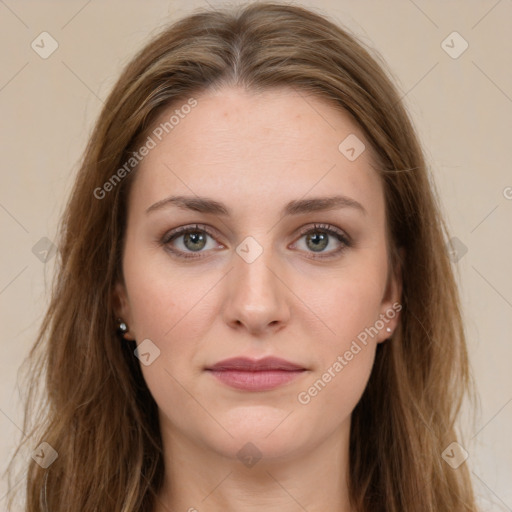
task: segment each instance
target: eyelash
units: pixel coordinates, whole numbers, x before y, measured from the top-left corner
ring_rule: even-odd
[[[183,259],[202,258],[200,251],[195,254],[169,248],[169,243],[182,236],[189,233],[205,233],[209,236],[214,239],[216,235],[205,225],[197,224],[194,226],[183,226],[165,234],[162,238],[159,243],[176,256]],[[316,259],[326,259],[334,257],[343,252],[348,248],[352,247],[352,243],[349,238],[342,231],[335,227],[328,224],[316,224],[301,229],[299,235],[299,239],[310,233],[321,232],[326,233],[334,237],[342,244],[340,248],[334,251],[329,252],[327,257],[314,254],[309,258]]]

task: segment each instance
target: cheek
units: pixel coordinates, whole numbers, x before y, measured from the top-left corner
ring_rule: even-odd
[[[328,343],[323,340],[318,359],[320,363],[311,377],[301,389],[297,395],[296,400],[310,422],[312,418],[317,418],[318,422],[317,428],[332,431],[342,422],[348,419],[361,397],[365,389],[373,367],[377,343],[360,328],[367,322],[368,314],[366,310],[355,308],[347,301],[347,311],[338,314],[336,328],[337,336]]]
[[[155,347],[156,359],[147,366],[141,358],[141,370],[150,391],[158,404],[167,410],[184,403],[191,398],[180,384],[188,388],[187,382],[196,377],[201,371],[197,355],[214,316],[214,307],[208,294],[218,278],[205,274],[195,279],[191,279],[171,266],[164,258],[151,256],[144,252],[128,251],[124,263],[126,285],[128,290],[133,330],[138,344],[149,339]]]
[[[131,303],[137,343],[149,338],[158,349],[159,355],[153,366],[141,367],[151,389],[151,384],[162,384],[165,390],[169,388],[170,373],[181,383],[186,378],[190,378],[190,372],[196,370],[197,363],[194,358],[200,349],[200,345],[210,322],[205,306],[206,301],[200,299],[205,293],[200,286],[192,293],[184,283],[175,283],[165,287],[158,283],[147,279],[135,285]]]
[[[175,332],[180,329],[183,323],[189,323],[190,314],[197,316],[194,312],[201,309],[201,303],[208,290],[214,283],[212,278],[205,274],[191,280],[181,271],[169,263],[168,257],[160,247],[150,251],[139,251],[127,248],[124,264],[125,279],[130,299],[130,307],[134,331],[139,339],[148,338],[158,340],[162,343],[166,340],[175,336]]]
[[[308,382],[309,388],[302,389],[303,394],[297,397],[299,403],[312,408],[327,408],[339,419],[351,413],[363,393],[370,375],[374,360],[380,324],[379,319],[381,308],[382,295],[385,285],[384,269],[374,262],[372,266],[369,262],[359,271],[352,267],[345,275],[341,273],[331,281],[329,288],[325,288],[323,294],[316,296],[313,307],[328,328],[328,335],[322,336],[321,342],[316,345],[316,353],[318,364],[315,373]]]
[[[329,328],[331,335],[326,338],[327,344],[330,350],[344,350],[351,340],[367,341],[370,346],[376,335],[375,326],[381,312],[382,303],[386,278],[385,273],[386,269],[381,269],[375,261],[373,266],[369,263],[358,268],[350,267],[331,280],[328,287],[324,287],[322,295],[317,295],[315,305],[319,311],[319,316]]]

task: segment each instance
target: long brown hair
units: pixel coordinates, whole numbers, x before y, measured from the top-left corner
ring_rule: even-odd
[[[465,512],[477,510],[466,463],[455,469],[444,461],[442,451],[459,438],[455,423],[465,394],[472,389],[457,287],[446,246],[448,238],[436,192],[414,129],[389,76],[358,40],[320,14],[300,7],[276,3],[256,3],[237,9],[197,11],[165,28],[128,64],[107,99],[88,144],[60,225],[58,264],[50,304],[29,359],[29,388],[24,429],[32,448],[46,441],[59,455],[46,470],[31,459],[27,479],[27,512],[107,511],[152,512],[164,471],[157,407],[143,379],[131,342],[122,341],[117,335],[112,293],[115,282],[123,279],[121,264],[126,218],[126,199],[137,167],[115,182],[111,178],[133,155],[164,108],[175,102],[226,84],[261,90],[284,86],[315,95],[350,113],[363,130],[375,155],[375,168],[383,180],[391,262],[401,268],[403,287],[401,320],[392,340],[379,345],[369,383],[351,418],[349,494],[355,510],[378,512]],[[44,390],[35,416],[37,390]]]

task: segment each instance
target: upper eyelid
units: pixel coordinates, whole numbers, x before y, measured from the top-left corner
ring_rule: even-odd
[[[182,236],[188,232],[192,231],[201,231],[206,232],[209,236],[213,237],[217,237],[218,231],[211,227],[203,224],[191,224],[189,225],[181,226],[165,233],[163,236],[164,239],[175,237]]]
[[[202,231],[217,241],[217,236],[218,230],[206,224],[195,223],[193,224],[181,226],[170,231],[164,234],[163,238],[168,240],[167,244],[174,237],[178,238],[190,231]],[[315,230],[322,231],[332,231],[331,236],[337,234],[346,239],[349,243],[353,242],[349,234],[344,230],[329,223],[314,223],[302,227],[300,227],[297,236],[301,237],[310,232]]]
[[[332,224],[328,223],[313,223],[313,225],[309,225],[302,227],[299,231],[299,235],[302,236],[310,232],[315,230],[322,231],[333,232],[330,234],[337,234],[344,237],[349,241],[351,241],[351,238],[346,231]]]

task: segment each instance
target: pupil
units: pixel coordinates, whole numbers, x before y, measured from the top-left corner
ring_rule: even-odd
[[[197,250],[201,249],[204,245],[205,244],[201,245],[201,242],[204,242],[204,237],[202,234],[194,233],[189,233],[185,235],[185,243],[188,241],[192,241],[192,244],[195,245],[199,244],[201,246],[199,247],[195,247],[189,248],[192,250]]]
[[[315,233],[317,234],[311,235],[310,240],[314,239],[316,240],[313,244],[313,249],[317,249],[319,248],[324,249],[327,245],[327,238],[325,234],[321,234]],[[320,242],[320,246],[318,243],[316,242]]]

